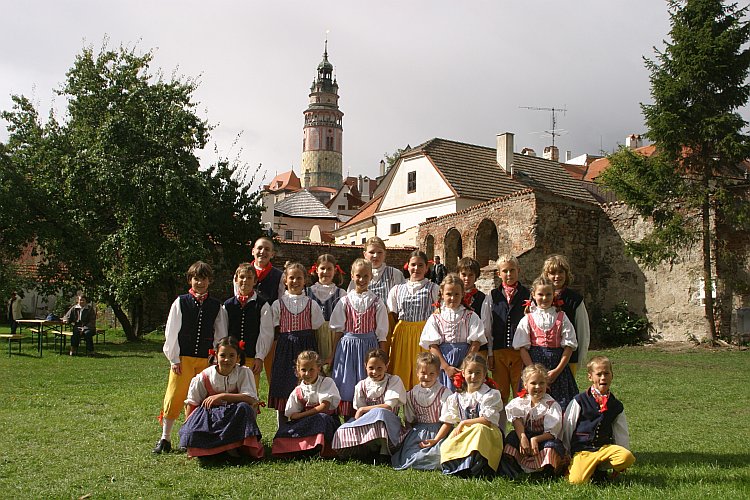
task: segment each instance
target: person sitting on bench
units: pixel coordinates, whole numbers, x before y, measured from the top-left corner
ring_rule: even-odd
[[[86,296],[82,295],[77,295],[77,304],[69,309],[61,320],[72,325],[72,331],[70,355],[72,356],[76,354],[80,341],[81,334],[85,337],[87,355],[92,355],[94,351],[94,347],[93,338],[96,333],[96,310],[89,304]]]

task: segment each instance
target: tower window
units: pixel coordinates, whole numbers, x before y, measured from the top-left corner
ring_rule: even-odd
[[[333,150],[333,144],[334,140],[333,137],[327,137],[326,140],[326,149],[329,150]]]
[[[416,191],[416,171],[411,171],[413,172],[408,172],[407,177],[407,191],[408,193],[412,193]]]

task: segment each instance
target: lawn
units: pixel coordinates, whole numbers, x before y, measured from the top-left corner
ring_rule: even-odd
[[[151,450],[160,433],[157,417],[168,372],[158,335],[149,336],[142,342],[126,344],[113,330],[95,358],[61,356],[48,349],[40,359],[31,345],[25,342],[21,353],[8,358],[5,343],[0,352],[1,403],[0,408],[0,497],[5,498],[173,498],[327,497],[338,498],[470,498],[489,497],[522,498],[733,498],[750,496],[750,395],[747,382],[750,371],[750,353],[746,351],[687,348],[667,351],[657,346],[606,350],[615,363],[614,391],[624,403],[630,426],[631,446],[637,458],[636,465],[615,483],[605,487],[593,486],[573,487],[562,480],[538,483],[457,479],[426,472],[395,472],[388,467],[320,460],[292,461],[267,460],[257,463],[227,464],[205,467],[181,454],[151,455]],[[259,418],[265,444],[269,446],[275,430],[275,412],[265,410]],[[579,373],[578,386],[585,387],[585,374]]]

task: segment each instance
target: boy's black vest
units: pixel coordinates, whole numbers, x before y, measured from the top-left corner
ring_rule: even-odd
[[[248,358],[254,358],[256,354],[256,346],[260,331],[260,317],[261,309],[266,303],[257,293],[255,300],[251,300],[247,301],[245,307],[241,307],[240,303],[236,296],[227,299],[224,304],[228,318],[228,335],[233,337],[238,341],[245,341],[245,353]]]
[[[180,355],[201,358],[207,358],[209,349],[213,348],[214,336],[214,324],[222,304],[218,299],[208,296],[200,306],[193,296],[189,294],[179,295],[182,318],[178,339],[180,350]]]
[[[255,289],[263,300],[271,304],[278,299],[279,286],[283,272],[275,267],[273,267],[267,276],[265,276],[263,280],[256,283]]]
[[[561,293],[559,298],[563,300],[562,310],[564,311],[574,328],[576,327],[575,316],[577,309],[583,301],[582,295],[566,287]],[[578,350],[574,350],[571,355],[569,363],[578,363]],[[576,337],[578,337],[578,332],[576,332]]]
[[[486,299],[486,294],[478,290],[473,296],[473,300],[470,306],[466,308],[471,310],[481,319],[483,301]],[[481,351],[486,351],[488,344],[484,344],[478,349]]]
[[[602,446],[608,444],[614,444],[613,431],[613,424],[615,420],[624,410],[622,403],[610,392],[605,413],[599,413],[599,405],[591,394],[591,387],[584,392],[577,395],[574,399],[582,409],[575,429],[571,438],[571,454],[581,451],[596,451]]]
[[[512,299],[510,305],[501,287],[491,290],[492,306],[492,327],[493,349],[513,349],[513,340],[516,328],[525,314],[523,302],[530,298],[530,292],[526,287],[519,283]]]

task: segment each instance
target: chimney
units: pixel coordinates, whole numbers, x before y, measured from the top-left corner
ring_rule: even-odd
[[[364,201],[368,201],[370,198],[370,181],[369,177],[365,176],[362,183],[362,188],[360,191],[361,199]]]
[[[526,147],[521,150],[521,155],[529,156],[532,157],[536,157],[536,153],[533,148]]]
[[[559,149],[555,146],[548,146],[544,148],[543,157],[543,158],[554,161],[559,161]]]
[[[513,174],[513,164],[514,160],[513,156],[514,148],[514,134],[509,132],[496,135],[497,143],[496,156],[498,165],[508,174],[512,176]]]
[[[381,177],[385,175],[386,168],[386,164],[384,160],[382,158],[380,162],[380,167],[379,174]]]
[[[361,196],[363,189],[363,177],[360,173],[360,175],[358,175],[357,186],[358,190]]]
[[[626,138],[626,147],[630,149],[635,149],[640,147],[643,145],[641,136],[638,134],[632,134]]]
[[[568,162],[572,159],[572,151],[568,150],[566,150],[565,153],[565,160],[566,164]]]

